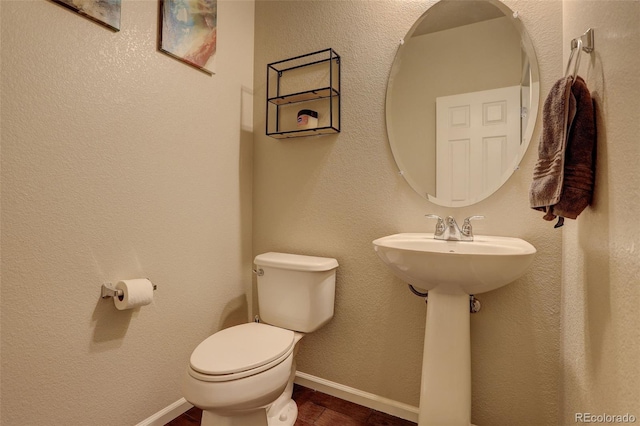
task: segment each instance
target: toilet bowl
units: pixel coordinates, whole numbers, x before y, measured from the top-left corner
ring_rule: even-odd
[[[192,354],[183,383],[182,391],[186,400],[203,410],[202,424],[206,426],[226,425],[231,426],[267,426],[266,408],[284,392],[292,371],[295,342],[293,331],[258,323],[248,323],[226,329],[211,336],[201,343]]]
[[[206,426],[293,426],[297,417],[297,406],[291,398],[296,368],[294,359],[300,339],[307,333],[314,331],[330,320],[333,315],[335,292],[335,270],[338,265],[336,259],[280,253],[266,253],[256,257],[255,261],[258,278],[258,299],[261,315],[265,322],[254,322],[227,328],[212,335],[199,344],[193,352],[182,382],[182,392],[186,400],[203,411],[201,425]]]

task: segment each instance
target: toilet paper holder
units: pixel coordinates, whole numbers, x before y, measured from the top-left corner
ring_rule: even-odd
[[[124,292],[120,289],[116,289],[113,284],[109,282],[109,283],[102,284],[101,291],[101,298],[118,297],[120,298],[124,296]],[[157,285],[153,283],[152,284],[154,292],[157,288]]]

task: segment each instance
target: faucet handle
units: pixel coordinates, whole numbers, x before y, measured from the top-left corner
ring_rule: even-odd
[[[476,220],[483,219],[486,217],[482,215],[474,215],[464,219],[463,225],[461,231],[465,236],[472,236],[472,227],[470,221],[472,220]]]
[[[484,215],[474,215],[469,217],[468,217],[464,219],[464,223],[468,223],[472,220],[486,219]]]
[[[433,214],[426,214],[425,217],[435,219],[437,220],[435,234],[436,236],[441,235],[444,233],[445,228],[444,219],[441,217],[437,215]]]

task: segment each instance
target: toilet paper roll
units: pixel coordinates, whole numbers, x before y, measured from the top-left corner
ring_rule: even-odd
[[[114,304],[118,310],[125,310],[147,305],[151,303],[153,299],[153,284],[147,279],[132,279],[119,281],[116,285],[115,288],[123,291],[123,295],[114,297]]]

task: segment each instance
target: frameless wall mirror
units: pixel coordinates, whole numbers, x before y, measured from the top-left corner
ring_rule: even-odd
[[[456,207],[468,206],[487,198],[502,186],[517,168],[529,144],[537,115],[539,99],[539,78],[537,61],[532,44],[517,14],[496,0],[442,0],[427,10],[411,28],[398,49],[389,78],[386,97],[386,117],[388,137],[395,160],[401,173],[414,190],[430,201],[443,206]]]

